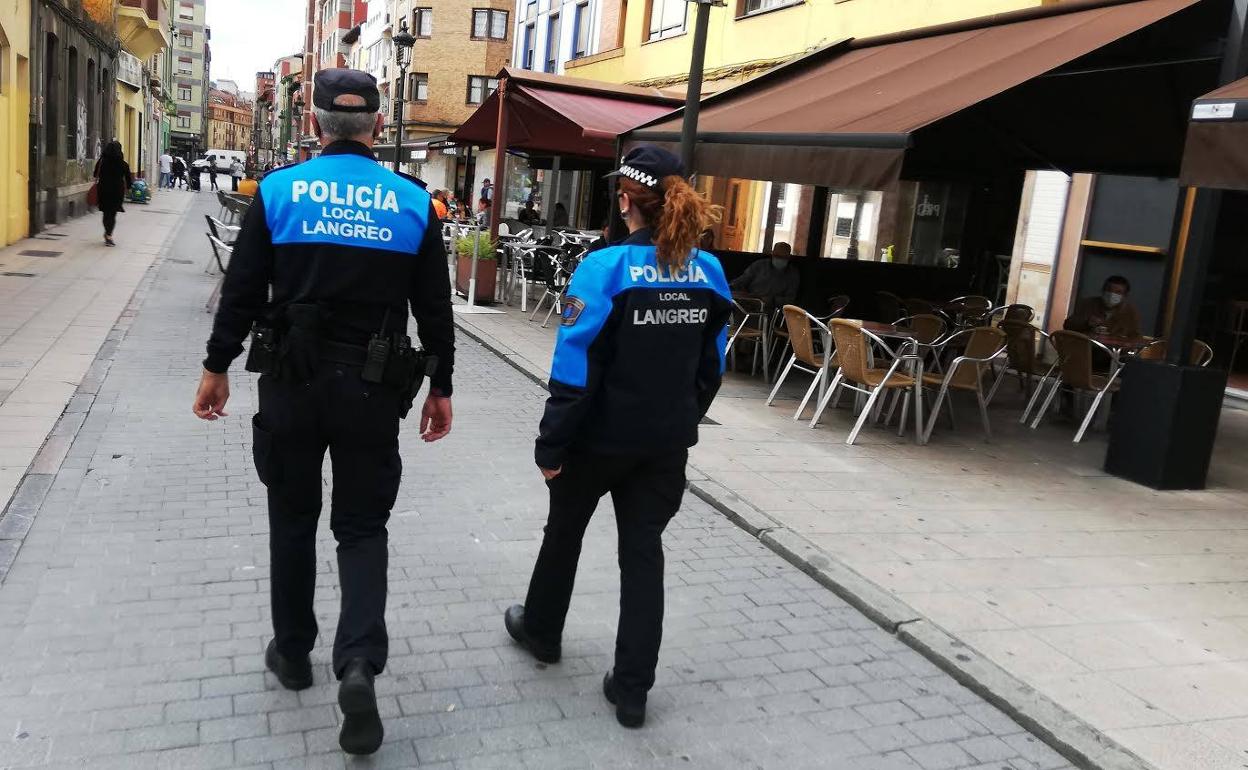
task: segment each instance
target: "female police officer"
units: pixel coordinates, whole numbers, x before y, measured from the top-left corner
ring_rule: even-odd
[[[534,455],[551,491],[549,517],[525,604],[511,607],[504,616],[508,632],[541,661],[556,663],[585,529],[602,495],[611,493],[618,526],[621,597],[614,670],[604,678],[604,692],[624,726],[637,727],[644,723],[646,694],[653,685],[661,638],[664,598],[662,532],[681,504],[688,450],[697,441],[697,426],[720,386],[731,298],[722,268],[715,258],[694,248],[702,231],[718,213],[685,181],[679,159],[662,149],[644,146],[629,152],[617,173],[619,211],[631,234],[621,243],[592,253],[578,268],[570,284],[553,361],[550,391]]]

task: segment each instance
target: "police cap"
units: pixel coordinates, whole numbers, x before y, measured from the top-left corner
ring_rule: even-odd
[[[347,68],[332,68],[318,71],[314,77],[313,103],[315,107],[328,111],[347,112],[377,112],[380,108],[380,98],[376,78],[365,72]],[[363,98],[363,104],[357,104],[354,99],[340,99],[352,96]]]
[[[608,177],[626,177],[652,188],[659,188],[663,179],[668,176],[685,176],[685,172],[680,160],[672,153],[662,148],[652,145],[641,145],[629,151],[623,158],[619,169],[606,175]]]

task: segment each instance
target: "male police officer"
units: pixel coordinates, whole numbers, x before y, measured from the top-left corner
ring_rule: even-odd
[[[376,80],[364,72],[333,68],[315,74],[313,126],[324,150],[319,158],[268,174],[247,212],[223,287],[194,411],[208,421],[224,415],[229,392],[226,368],[242,351],[242,340],[255,323],[247,369],[264,373],[259,382],[260,410],[252,422],[257,473],[268,488],[273,638],[266,652],[266,664],[283,686],[297,691],[313,684],[309,655],[318,632],[312,604],[316,572],[315,535],[321,504],[321,468],[326,449],[330,451],[334,476],[330,526],[336,539],[342,601],[332,660],[344,719],[339,743],[349,753],[373,753],[383,740],[372,681],[386,663],[388,639],[384,620],[387,560],[387,520],[401,481],[397,430],[419,385],[421,362],[405,334],[409,302],[424,349],[437,357],[436,373],[420,419],[424,441],[436,441],[450,432],[453,330],[445,251],[430,198],[419,182],[392,173],[377,163],[370,147],[382,124]]]

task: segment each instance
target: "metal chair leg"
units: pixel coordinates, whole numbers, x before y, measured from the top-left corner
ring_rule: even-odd
[[[794,366],[796,362],[796,355],[792,355],[789,360],[783,371],[777,380],[765,403],[769,406],[773,403],[783,383]],[[809,390],[806,396],[809,397]],[[805,402],[802,403],[804,408]]]
[[[861,429],[873,410],[876,402],[884,389],[879,386],[872,390],[867,402],[863,410],[846,440],[846,445],[853,445]]]
[[[976,394],[978,402],[985,436],[986,440],[991,441],[992,437],[988,412],[987,408],[988,404],[981,387],[976,389]]]
[[[1056,365],[1053,365],[1045,374],[1036,385],[1019,421],[1021,423],[1025,424],[1037,400],[1047,384],[1050,377],[1053,373]],[[1030,385],[1031,376],[1029,373],[1028,379]]]
[[[898,437],[903,436],[905,431],[907,418],[909,410],[910,394],[908,390],[901,394],[902,406],[900,417],[898,424]]]
[[[1080,427],[1073,440],[1073,443],[1080,443],[1085,433],[1092,421],[1108,389],[1098,391]]]
[[[946,400],[950,401],[949,407],[952,407],[951,400],[948,396],[948,383],[943,381],[941,387],[937,393],[936,399],[932,408],[927,426],[923,431],[924,441],[930,440],[930,436],[938,419],[940,412],[942,406]]]
[[[1056,377],[1052,386],[1048,394],[1039,409],[1030,427],[1033,429],[1037,428],[1043,418],[1047,413],[1062,384],[1061,377]]]
[[[817,388],[822,392],[822,383],[824,375],[824,370],[820,369],[805,394],[794,415],[793,419],[798,420],[806,408],[813,394]]]
[[[844,377],[842,371],[838,369],[830,388],[820,400],[808,425],[809,428],[815,428],[829,401],[836,397],[841,388]]]
[[[915,420],[916,442],[921,445],[927,444],[927,438],[923,433],[923,412],[922,393],[923,367],[921,362],[916,363],[915,382]]]

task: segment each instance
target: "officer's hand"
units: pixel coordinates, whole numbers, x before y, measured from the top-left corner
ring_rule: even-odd
[[[439,440],[449,434],[452,424],[452,407],[450,398],[431,395],[427,396],[422,410],[420,427],[422,438],[425,442],[433,442]]]
[[[194,414],[203,420],[214,420],[228,415],[224,408],[229,396],[229,386],[228,375],[209,372],[204,370],[193,405]]]
[[[545,480],[552,480],[560,475],[562,471],[562,467],[554,469],[539,468]]]

